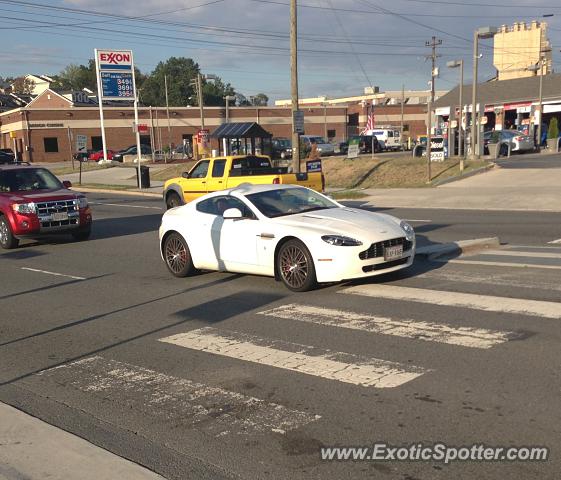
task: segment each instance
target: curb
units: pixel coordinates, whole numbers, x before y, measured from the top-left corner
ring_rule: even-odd
[[[450,183],[464,179],[478,174],[483,173],[491,169],[496,168],[496,164],[492,162],[492,164],[476,169],[464,174],[451,177],[432,183],[431,184],[432,187],[437,187],[445,184]]]
[[[162,193],[155,193],[139,191],[121,190],[99,189],[88,187],[81,188],[79,185],[73,185],[72,190],[89,193],[109,193],[122,195],[137,196],[143,196],[157,198],[162,198]]]
[[[491,248],[496,248],[500,247],[500,242],[498,237],[491,237],[487,238],[484,238],[460,241],[442,244],[431,245],[419,248],[416,251],[416,256],[425,256],[429,261],[447,255],[461,255],[465,253],[471,253]]]

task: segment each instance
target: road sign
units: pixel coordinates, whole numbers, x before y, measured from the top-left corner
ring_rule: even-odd
[[[359,154],[359,152],[360,138],[353,138],[349,140],[348,145],[347,157],[346,158],[350,159],[357,158]]]
[[[81,152],[86,152],[87,150],[87,143],[88,137],[85,135],[76,135],[76,151],[80,153]]]
[[[149,128],[147,124],[138,124],[134,123],[133,126],[133,132],[137,132],[141,134],[147,134],[149,130]]]
[[[303,134],[304,134],[305,130],[304,129],[304,112],[301,110],[297,110],[293,112],[293,121],[294,133]]]

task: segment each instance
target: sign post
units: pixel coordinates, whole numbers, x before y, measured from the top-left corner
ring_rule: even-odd
[[[135,73],[134,68],[133,55],[131,50],[105,50],[95,49],[96,71],[97,76],[98,96],[103,148],[104,162],[107,162],[107,147],[104,124],[103,105],[103,100],[132,100],[134,105],[134,115],[135,121],[134,126],[136,134],[139,188],[142,188],[140,173],[140,159],[141,153],[138,112],[138,99],[135,86]]]

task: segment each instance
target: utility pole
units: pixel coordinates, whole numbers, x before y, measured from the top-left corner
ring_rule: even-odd
[[[404,84],[402,84],[401,106],[401,139],[402,151],[406,150],[405,149],[404,142],[403,144],[404,138],[404,103],[405,99],[404,88]]]
[[[427,147],[426,151],[427,155],[427,168],[428,182],[431,182],[431,146],[432,134],[431,130],[432,122],[432,110],[434,102],[435,88],[436,58],[441,56],[436,54],[436,47],[442,44],[442,40],[433,36],[431,40],[425,43],[426,47],[431,47],[432,51],[429,57],[431,60],[431,75],[430,88],[431,86],[430,99],[428,104],[427,143]]]
[[[291,0],[290,5],[290,56],[291,78],[291,99],[292,121],[292,157],[293,171],[300,172],[300,135],[296,128],[295,121],[295,117],[299,109],[298,88],[297,50],[297,4],[296,0]]]
[[[171,129],[170,118],[169,105],[168,90],[167,75],[164,76],[165,83],[165,87],[166,109],[167,116],[168,138],[168,144],[170,160],[171,160],[172,156],[171,137]],[[167,159],[166,162],[164,163],[167,163]],[[165,155],[164,158],[166,158]]]
[[[204,105],[202,91],[202,74],[198,72],[197,77],[197,92],[199,104],[201,129],[202,131],[205,127],[204,122]]]

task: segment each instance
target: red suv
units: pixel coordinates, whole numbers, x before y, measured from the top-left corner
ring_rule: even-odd
[[[69,233],[77,240],[87,240],[91,234],[92,216],[86,197],[80,193],[69,190],[71,186],[70,182],[61,183],[48,169],[22,164],[0,165],[0,247],[8,249],[17,247],[20,238],[28,237],[33,238],[43,234],[64,233]]]

